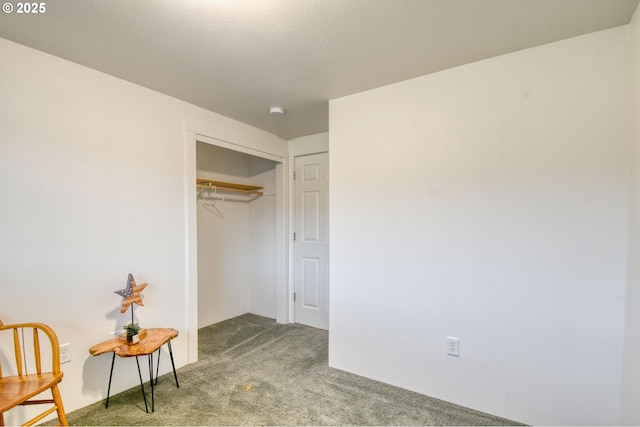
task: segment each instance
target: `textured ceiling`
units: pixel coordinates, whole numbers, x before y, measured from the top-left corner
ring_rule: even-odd
[[[136,0],[48,0],[45,14],[0,13],[0,36],[167,94],[286,138],[290,138],[328,131],[328,100],[479,60],[583,34],[629,23],[640,0]],[[285,108],[285,116],[273,117],[267,113],[272,104]]]

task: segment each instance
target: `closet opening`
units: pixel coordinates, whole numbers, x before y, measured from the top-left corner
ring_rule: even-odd
[[[289,232],[289,187],[288,174],[289,162],[287,148],[257,143],[236,143],[208,136],[214,133],[216,129],[208,129],[205,133],[193,130],[193,125],[187,123],[185,131],[185,202],[187,238],[186,243],[186,287],[185,334],[188,341],[188,364],[198,361],[198,328],[247,313],[253,313],[275,319],[279,323],[291,322],[293,294],[290,288],[289,259],[290,255]],[[261,187],[262,194],[248,194],[222,190],[219,182],[242,186]],[[216,182],[215,188],[202,188],[197,186],[197,178]]]
[[[277,276],[276,243],[277,213],[276,194],[276,169],[278,162],[199,141],[196,143],[197,209],[197,270],[198,292],[198,328],[206,326],[247,313],[251,313],[274,319],[277,317]]]

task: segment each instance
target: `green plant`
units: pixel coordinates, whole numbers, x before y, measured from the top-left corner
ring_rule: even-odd
[[[126,332],[127,336],[133,336],[137,334],[140,330],[140,326],[136,323],[131,323],[124,325],[123,328]]]

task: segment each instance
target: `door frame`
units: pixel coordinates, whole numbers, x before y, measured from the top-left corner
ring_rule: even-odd
[[[288,217],[292,219],[295,218],[295,195],[293,190],[296,186],[293,178],[295,166],[295,157],[299,157],[314,154],[329,153],[329,144],[328,133],[322,133],[313,135],[290,140],[288,153],[289,157],[288,165],[289,187],[288,212]],[[290,266],[288,278],[289,287],[288,304],[289,309],[288,316],[291,323],[295,322],[294,287],[294,265],[294,253],[293,249],[294,245],[293,238],[295,225],[293,220],[289,221],[288,242],[289,251],[288,256],[288,262]]]
[[[285,175],[289,169],[289,161],[288,150],[284,151],[264,144],[237,142],[231,142],[230,138],[211,136],[218,133],[207,126],[185,123],[184,140],[184,174],[186,233],[186,256],[185,265],[186,299],[185,322],[187,329],[187,364],[198,361],[198,273],[197,250],[196,151],[197,141],[278,162],[276,168],[276,252],[276,320],[279,324],[292,322],[291,313],[290,269],[289,259],[291,258],[288,234],[289,226],[289,181]]]

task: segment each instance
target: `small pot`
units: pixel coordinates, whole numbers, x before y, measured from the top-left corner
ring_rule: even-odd
[[[136,344],[139,342],[140,338],[139,334],[134,334],[136,335],[127,335],[127,344],[131,345]]]

